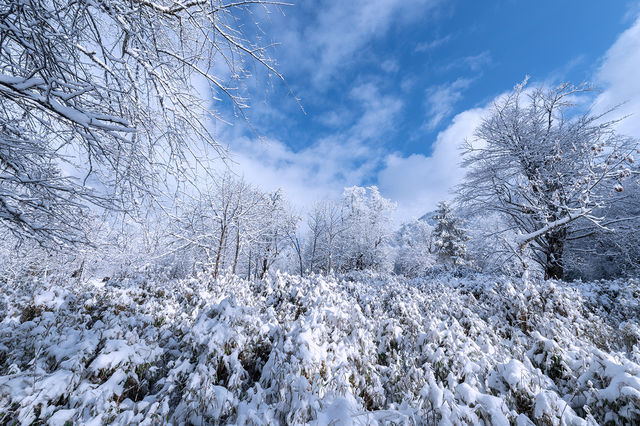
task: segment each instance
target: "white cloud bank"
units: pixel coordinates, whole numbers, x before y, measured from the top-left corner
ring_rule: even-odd
[[[384,158],[385,153],[379,143],[394,125],[404,104],[398,98],[382,94],[376,85],[368,82],[352,89],[349,95],[359,106],[360,111],[359,118],[350,124],[346,129],[318,140],[306,148],[295,151],[278,140],[270,140],[262,142],[246,138],[235,138],[233,144],[229,147],[232,153],[232,170],[246,178],[250,182],[266,190],[274,190],[281,187],[295,206],[302,207],[309,206],[312,202],[326,198],[334,198],[340,195],[344,187],[358,185],[371,179]]]
[[[383,195],[399,203],[396,218],[400,221],[420,216],[433,208],[437,202],[452,198],[451,189],[461,181],[464,172],[460,165],[460,147],[465,139],[472,137],[474,130],[486,112],[483,107],[462,112],[454,117],[450,126],[438,135],[431,155],[415,154],[405,157],[395,153],[389,154],[380,149],[368,146],[363,136],[392,122],[394,113],[368,113],[351,130],[351,134],[343,139],[337,135],[323,140],[304,150],[294,151],[275,139],[260,143],[250,139],[238,139],[234,145],[235,154],[232,169],[252,183],[266,190],[282,188],[295,206],[303,208],[318,200],[339,197],[344,187],[363,184],[372,180],[377,181]],[[370,129],[364,133],[363,128]]]
[[[640,18],[638,18],[632,26],[621,34],[617,40],[604,56],[604,60],[595,77],[597,85],[604,89],[594,103],[594,111],[604,111],[621,104],[619,109],[614,113],[616,117],[628,115],[628,117],[619,124],[618,131],[629,136],[640,137]]]
[[[403,157],[397,154],[392,154],[387,156],[384,169],[379,173],[378,180],[381,191],[386,196],[398,202],[398,219],[403,220],[415,217],[419,217],[428,211],[432,210],[439,201],[452,199],[452,189],[459,184],[464,176],[464,170],[460,167],[461,155],[460,148],[464,141],[472,137],[475,129],[480,123],[487,110],[486,108],[478,108],[465,111],[455,116],[448,128],[439,133],[431,155],[413,154],[407,157]]]

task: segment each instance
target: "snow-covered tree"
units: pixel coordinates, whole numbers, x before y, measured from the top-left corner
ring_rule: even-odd
[[[467,259],[466,253],[467,249],[466,244],[469,238],[466,231],[463,227],[463,221],[459,217],[455,215],[450,204],[442,200],[438,205],[433,218],[436,222],[432,235],[434,250],[438,254],[440,259],[446,263],[451,263],[454,265],[462,265],[466,263]]]
[[[341,215],[342,223],[342,232],[338,235],[340,248],[339,259],[339,266],[341,270],[360,270],[374,268],[386,267],[389,260],[386,245],[391,234],[391,214],[395,208],[395,204],[381,196],[376,186],[371,186],[366,188],[354,186],[345,189],[343,194]]]
[[[305,245],[306,241],[304,235],[301,230],[299,225],[302,220],[300,216],[293,214],[287,215],[288,223],[285,223],[284,230],[293,250],[293,254],[296,259],[297,269],[300,276],[304,276],[305,265],[306,261],[305,256]]]
[[[250,265],[253,264],[254,275],[260,278],[264,277],[280,256],[290,245],[291,240],[290,236],[295,234],[295,231],[298,225],[298,220],[292,216],[289,210],[283,191],[279,189],[264,196],[260,207],[259,220],[258,224],[259,230],[254,241],[249,259]]]
[[[124,211],[138,206],[142,195],[153,194],[167,182],[183,181],[189,170],[184,163],[197,157],[194,143],[203,150],[222,152],[221,147],[210,132],[209,122],[217,116],[211,108],[211,94],[227,96],[240,112],[247,104],[238,81],[252,64],[258,63],[277,76],[258,38],[259,32],[251,33],[252,8],[270,4],[259,0],[226,3],[220,0],[197,1],[153,0],[68,1],[64,0],[5,0],[0,5],[0,197],[0,225],[20,238],[33,238],[52,247],[87,240],[80,221],[92,205]]]
[[[340,203],[332,200],[323,200],[315,203],[312,207],[309,213],[306,221],[308,234],[306,244],[305,254],[310,272],[319,272],[330,273],[334,271],[336,256],[340,249],[340,235],[342,234],[344,225]]]
[[[314,273],[314,268],[318,268],[321,261],[321,250],[323,239],[326,234],[326,215],[324,205],[320,202],[316,202],[311,209],[308,215],[307,221],[308,233],[308,237],[305,250],[305,256],[308,260],[309,268],[310,273]]]
[[[547,278],[562,278],[564,274],[563,256],[569,224],[578,220],[602,225],[606,218],[601,215],[610,201],[624,190],[624,180],[636,171],[632,155],[637,149],[637,141],[616,134],[614,130],[615,121],[605,121],[605,115],[594,115],[590,113],[574,113],[572,109],[581,95],[590,92],[589,87],[564,84],[552,89],[542,87],[525,91],[526,81],[495,103],[491,112],[477,129],[474,140],[467,141],[463,165],[467,168],[467,175],[459,190],[459,202],[476,214],[498,212],[509,218],[509,225],[520,232],[517,250],[526,255],[530,248],[533,260],[540,264]]]
[[[435,264],[436,258],[432,241],[432,233],[434,228],[426,220],[415,220],[402,224],[394,234],[393,243],[395,251],[394,273],[401,274],[407,276],[417,276],[424,272]]]
[[[473,267],[486,273],[500,273],[513,276],[522,274],[522,261],[519,256],[520,252],[514,252],[514,247],[517,247],[517,241],[518,235],[510,225],[506,217],[496,212],[487,212],[481,215],[469,215],[464,211],[460,211],[459,215],[465,219],[465,227],[468,231],[469,240],[467,244],[467,256]]]
[[[219,273],[226,265],[232,272],[236,272],[241,252],[243,246],[254,241],[259,233],[258,221],[265,203],[265,195],[228,171],[210,180],[196,191],[195,195],[184,194],[183,199],[179,204],[179,213],[174,216],[172,228],[169,232],[172,238],[170,253],[190,254],[191,258],[187,262],[211,265],[213,276],[217,277]]]
[[[569,227],[565,255],[565,264],[569,278],[580,278],[586,280],[609,278],[617,276],[637,274],[640,269],[640,247],[637,234],[640,227],[640,175],[634,175],[625,184],[625,190],[614,199],[602,212],[596,213],[606,218],[601,224],[597,225],[590,222],[574,223]]]

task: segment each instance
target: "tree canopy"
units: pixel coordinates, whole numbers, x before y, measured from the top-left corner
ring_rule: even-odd
[[[518,241],[519,249],[530,248],[534,260],[543,267],[547,278],[563,278],[563,254],[569,224],[578,220],[586,220],[602,227],[606,218],[604,209],[624,188],[625,179],[637,172],[633,156],[638,147],[638,141],[615,133],[616,120],[607,120],[608,113],[579,112],[579,98],[592,91],[588,85],[575,86],[567,83],[554,88],[540,87],[527,89],[525,81],[493,105],[492,110],[476,131],[475,138],[466,143],[463,165],[468,169],[465,180],[459,188],[458,202],[476,212],[498,212],[508,218],[509,225],[520,233]]]

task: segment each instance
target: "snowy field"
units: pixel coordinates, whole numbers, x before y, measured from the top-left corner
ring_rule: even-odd
[[[0,290],[0,424],[221,424],[497,424],[638,424],[640,420],[640,280],[571,284],[550,281],[526,286],[503,277],[454,278],[449,276],[408,280],[392,276],[361,273],[337,278],[278,275],[252,282],[226,276],[216,281],[205,275],[191,280],[171,280],[152,273],[83,283],[74,278],[57,279],[41,277],[2,280]]]

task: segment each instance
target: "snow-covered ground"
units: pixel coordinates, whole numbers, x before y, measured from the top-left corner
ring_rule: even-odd
[[[187,280],[168,280],[152,274],[89,282],[33,276],[0,280],[0,423],[96,424],[220,423],[251,424],[417,424],[638,424],[640,420],[640,281],[634,279],[605,282],[570,284],[549,281],[525,285],[507,278],[483,276],[460,278],[446,276],[408,280],[388,275],[364,273],[335,278],[276,275],[262,281],[245,281],[229,276],[215,281],[205,275]]]

